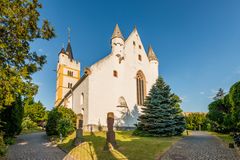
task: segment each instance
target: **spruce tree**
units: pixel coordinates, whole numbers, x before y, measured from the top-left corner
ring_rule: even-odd
[[[183,116],[181,113],[182,111],[179,104],[180,100],[177,96],[171,93],[171,90],[169,86],[164,82],[163,78],[159,77],[156,82],[152,87],[150,91],[148,96],[146,98],[144,103],[144,107],[142,109],[142,114],[139,118],[139,123],[137,124],[137,128],[134,132],[135,135],[146,136],[172,136],[181,134],[184,131],[185,127],[185,121]]]

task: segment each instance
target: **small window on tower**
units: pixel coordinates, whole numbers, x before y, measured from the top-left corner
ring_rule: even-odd
[[[116,77],[118,77],[118,74],[116,70],[113,71],[113,76]]]
[[[134,40],[133,43],[134,47],[136,44]]]
[[[72,88],[72,83],[68,83],[68,88]]]
[[[141,49],[141,45],[139,45],[139,49]]]
[[[68,71],[67,74],[67,75],[72,77],[73,76],[73,72],[72,71]]]
[[[141,61],[142,61],[142,59],[141,55],[138,55],[138,60]]]

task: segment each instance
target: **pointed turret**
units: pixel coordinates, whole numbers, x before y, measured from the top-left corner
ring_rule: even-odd
[[[152,73],[153,81],[152,83],[155,83],[155,81],[158,77],[158,65],[159,63],[155,53],[154,52],[150,44],[148,51],[148,54],[147,54],[149,61]]]
[[[137,28],[135,24],[134,27],[133,32],[137,32]]]
[[[112,35],[111,39],[116,38],[120,38],[124,40],[124,37],[123,37],[119,27],[117,23],[114,29],[114,31]]]
[[[124,39],[118,25],[117,23],[114,29],[114,31],[112,35],[111,42],[112,52],[114,55],[123,54],[124,46]]]
[[[63,47],[59,53],[60,55],[61,53],[66,54],[65,49]]]
[[[148,51],[148,54],[147,54],[149,61],[154,61],[152,60],[158,61],[158,60],[150,44]]]
[[[66,53],[71,60],[73,59],[73,55],[71,46],[70,42],[68,42],[67,49],[66,48]]]

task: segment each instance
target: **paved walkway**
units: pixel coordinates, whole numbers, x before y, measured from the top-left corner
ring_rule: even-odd
[[[240,156],[239,155],[234,149],[230,149],[217,138],[211,135],[210,135],[206,132],[199,132],[195,131],[197,132],[192,132],[191,136],[186,137],[178,142],[164,154],[161,160],[240,160]]]
[[[10,147],[7,154],[7,159],[12,160],[61,160],[64,158],[65,154],[64,152],[57,147],[52,145],[51,144],[47,139],[45,132],[39,132],[41,133],[37,133],[22,135],[18,136],[17,141],[16,139],[16,144],[10,146]]]

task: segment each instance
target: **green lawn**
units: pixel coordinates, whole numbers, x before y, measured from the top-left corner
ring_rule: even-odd
[[[88,146],[88,148],[93,148],[93,149],[98,160],[103,160],[101,159],[108,160],[124,159],[135,160],[151,160],[155,159],[165,152],[170,146],[182,138],[182,136],[176,137],[162,137],[158,138],[152,137],[142,137],[132,136],[132,131],[118,131],[117,133],[116,131],[116,136],[118,147],[119,148],[109,151],[103,151],[103,148],[105,144],[106,140],[105,141],[106,133],[107,132],[96,132],[92,135],[89,133],[84,133],[84,140],[87,142],[92,142]],[[74,149],[73,145],[73,140],[75,136],[75,132],[73,134],[64,139],[63,143],[58,145],[60,146],[59,147],[69,152],[74,150],[75,153],[79,152],[80,154],[79,147]]]
[[[229,144],[230,143],[234,143],[233,138],[233,137],[228,134],[224,134],[215,132],[209,132],[210,134],[218,137],[225,143]]]

